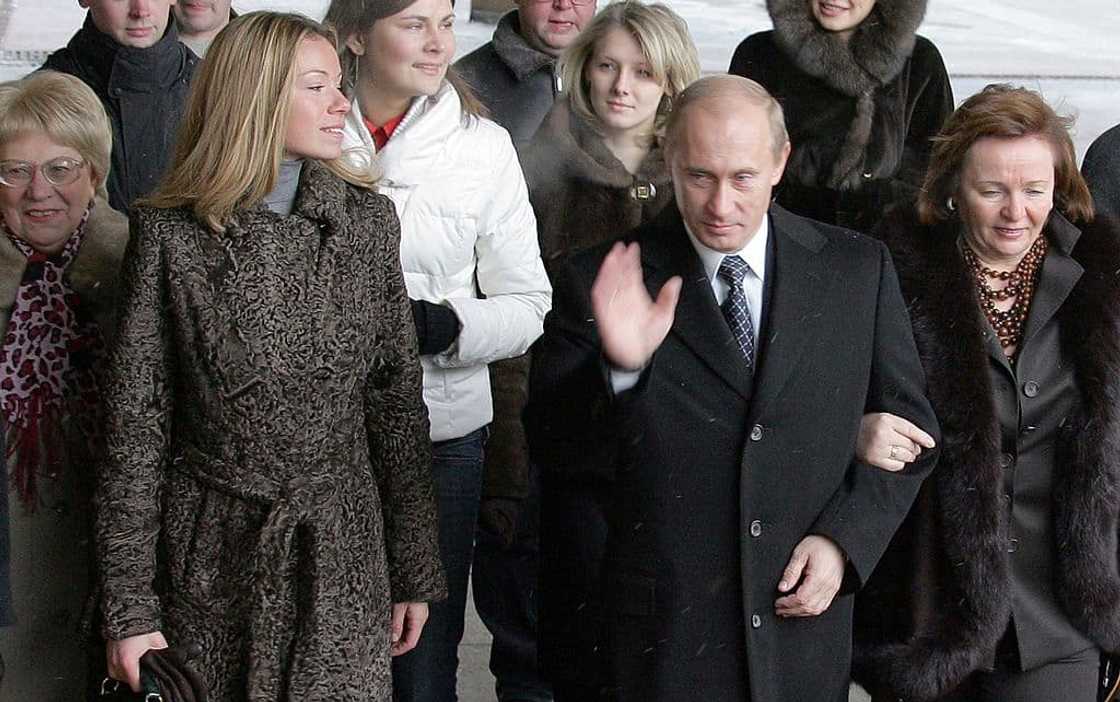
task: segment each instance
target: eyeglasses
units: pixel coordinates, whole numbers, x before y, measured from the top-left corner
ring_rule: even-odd
[[[24,187],[31,183],[36,169],[40,171],[46,180],[53,185],[60,186],[71,184],[79,177],[82,168],[85,164],[85,160],[66,157],[59,157],[40,164],[34,162],[19,160],[8,160],[0,161],[0,184],[9,187]]]

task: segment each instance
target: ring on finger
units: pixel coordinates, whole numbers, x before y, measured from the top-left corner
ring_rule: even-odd
[[[900,447],[896,445],[891,445],[890,449],[889,458],[892,460],[897,460],[897,455]]]

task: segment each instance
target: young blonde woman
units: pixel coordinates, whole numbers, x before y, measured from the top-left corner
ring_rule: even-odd
[[[336,29],[343,45],[341,58],[352,103],[344,134],[344,149],[354,166],[379,168],[382,176],[377,189],[392,200],[401,219],[401,259],[418,335],[424,374],[424,397],[430,417],[434,476],[440,520],[440,547],[449,587],[449,600],[433,606],[425,634],[416,650],[394,662],[394,686],[397,700],[455,700],[457,649],[462,635],[467,582],[472,556],[482,480],[483,449],[493,412],[487,363],[523,354],[542,331],[543,318],[550,306],[551,290],[539,256],[535,223],[520,166],[507,131],[474,113],[473,101],[447,68],[455,51],[451,0],[333,0],[325,21]]]
[[[561,96],[522,155],[531,201],[538,220],[540,248],[546,263],[616,237],[657,217],[672,197],[672,188],[659,137],[675,97],[700,76],[699,58],[684,20],[665,5],[626,1],[608,5],[589,24],[561,58],[562,81],[569,91]],[[542,477],[541,502],[540,648],[539,657],[558,699],[582,699],[590,680],[597,640],[598,589],[596,568],[570,568],[571,563],[598,563],[606,536],[605,519],[584,487]],[[502,403],[497,407],[491,449],[507,456],[519,456],[523,472],[531,474],[524,435],[520,418],[527,394],[528,358],[496,364],[493,374],[496,394]],[[537,515],[521,514],[522,523]],[[571,552],[580,543],[580,553]]]
[[[147,649],[196,643],[202,653],[193,663],[213,700],[390,700],[390,656],[410,650],[420,636],[429,601],[442,595],[426,416],[421,400],[421,372],[399,260],[399,227],[391,202],[371,191],[372,180],[340,163],[342,125],[348,110],[332,33],[299,15],[261,12],[240,16],[214,41],[194,89],[172,170],[159,190],[132,213],[133,238],[126,256],[118,340],[110,358],[111,389],[107,398],[109,459],[99,479],[97,535],[110,676],[138,687],[138,659]]]

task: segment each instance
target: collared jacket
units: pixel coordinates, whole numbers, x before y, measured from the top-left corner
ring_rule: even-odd
[[[521,35],[518,10],[513,10],[500,19],[491,41],[468,54],[455,63],[455,68],[490,112],[490,118],[509,131],[515,145],[519,150],[531,139],[552,106],[559,89],[556,73],[556,58],[531,46]]]
[[[913,198],[921,185],[932,146],[930,142],[954,108],[949,78],[939,52],[931,42],[915,33],[925,13],[927,0],[895,0],[878,3],[847,42],[818,26],[805,0],[768,0],[767,5],[775,30],[750,35],[736,49],[728,72],[757,80],[781,103],[793,148],[776,199],[792,212],[869,233],[890,203]]]
[[[142,49],[120,45],[94,25],[88,14],[85,23],[65,47],[51,54],[42,68],[68,73],[82,79],[98,95],[109,117],[113,132],[113,146],[107,186],[110,206],[126,213],[134,201],[153,190],[172,161],[177,130],[185,108],[191,80],[199,60],[179,39],[174,21],[169,20],[164,36],[153,46]]]
[[[940,698],[955,689],[974,671],[988,668],[1012,618],[1023,668],[1034,668],[1096,645],[1110,652],[1120,649],[1120,583],[1117,554],[1120,519],[1120,324],[1120,230],[1093,224],[1080,231],[1055,210],[1043,231],[1050,243],[1013,366],[1008,363],[977,301],[974,277],[959,254],[959,222],[923,225],[910,207],[887,217],[880,233],[891,247],[928,382],[930,400],[942,426],[941,461],[857,602],[855,679],[885,699],[919,702]]]
[[[212,699],[224,702],[298,700],[390,701],[390,605],[438,599],[445,591],[439,556],[427,430],[415,333],[399,265],[397,220],[387,198],[343,182],[316,161],[306,161],[290,216],[277,215],[262,205],[235,213],[219,235],[184,208],[137,208],[132,215],[133,235],[124,262],[117,342],[110,355],[107,406],[108,460],[98,475],[96,530],[105,636],[114,640],[158,630],[173,644],[198,643],[202,653],[194,663]]]
[[[424,398],[428,408],[433,442],[460,437],[491,422],[493,411],[487,363],[524,354],[541,333],[544,317],[551,305],[551,288],[539,253],[535,220],[519,162],[507,132],[490,120],[464,115],[457,93],[447,82],[435,96],[416,98],[382,151],[376,152],[355,98],[344,128],[344,153],[356,166],[380,168],[382,176],[377,189],[393,201],[401,222],[401,261],[409,297],[452,307],[461,325],[457,341],[443,353],[421,357],[424,370]]]

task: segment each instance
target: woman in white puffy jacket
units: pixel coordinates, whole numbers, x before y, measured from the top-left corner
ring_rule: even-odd
[[[539,255],[535,222],[522,172],[507,131],[478,115],[475,101],[448,70],[455,48],[451,0],[332,0],[325,21],[339,33],[345,87],[353,103],[343,128],[344,151],[353,162],[381,170],[378,189],[394,201],[401,221],[401,264],[414,313],[424,373],[424,396],[430,414],[434,475],[440,514],[440,546],[449,585],[449,600],[433,606],[418,648],[393,662],[395,700],[455,700],[457,648],[462,636],[466,591],[482,481],[483,447],[492,410],[487,363],[523,354],[540,334],[551,300],[551,289]]]

